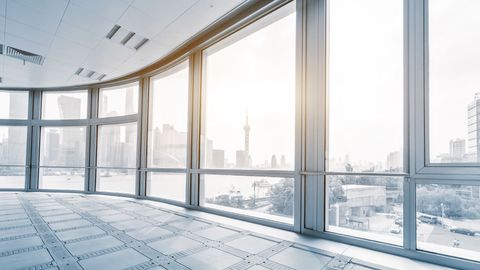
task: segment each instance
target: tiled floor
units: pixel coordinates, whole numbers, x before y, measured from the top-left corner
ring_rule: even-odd
[[[72,194],[19,193],[0,193],[0,269],[83,269],[87,270],[134,269],[272,269],[280,270],[285,269],[388,269],[387,267],[357,258],[310,246],[250,231],[243,228],[216,222],[181,211],[177,211],[148,202],[114,197]]]

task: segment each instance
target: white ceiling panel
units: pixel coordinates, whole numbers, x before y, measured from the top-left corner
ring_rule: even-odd
[[[49,51],[45,58],[50,58],[67,64],[71,64],[79,67],[80,65],[85,59],[89,54],[91,52],[91,48],[86,47],[71,41],[58,37],[56,37],[53,41]]]
[[[51,33],[43,31],[31,26],[12,20],[7,20],[6,29],[7,33],[42,45],[49,47],[53,39],[54,35]],[[1,21],[5,18],[0,18]],[[3,27],[4,22],[2,22]]]
[[[71,41],[81,45],[93,49],[104,37],[104,35],[100,35],[100,33],[96,33],[89,31],[87,31],[79,27],[66,22],[62,21],[57,32],[57,36]]]
[[[0,14],[1,16],[5,16],[6,1],[8,0],[0,0]]]
[[[43,64],[39,65],[0,55],[0,75],[3,79],[0,86],[31,87],[48,87],[74,85],[97,82],[74,74],[79,67],[106,74],[105,80],[113,79],[136,71],[160,59],[197,33],[240,4],[244,0],[68,0],[0,0],[0,43],[43,56]],[[117,23],[124,33],[135,32],[136,34],[123,46],[120,41],[126,37],[120,33],[110,41],[106,36]],[[132,48],[144,38],[151,39],[138,50]]]
[[[71,2],[88,10],[89,12],[113,21],[116,21],[128,8],[132,2],[132,0],[93,0],[95,1],[89,0],[71,0]]]
[[[89,69],[95,71],[109,75],[107,72],[110,70],[114,69],[123,63],[130,56],[135,53],[135,51],[119,44],[113,42],[107,39],[103,39],[98,45],[87,57],[81,66]]]
[[[54,34],[61,20],[68,2],[65,0],[32,1],[21,0],[7,1],[7,11],[6,15],[8,19],[14,20],[19,22],[36,28],[43,31]]]
[[[92,33],[92,35],[100,37],[105,37],[106,35],[115,24],[115,21],[109,20],[102,16],[100,16],[95,13],[91,13],[89,9],[70,3],[61,22],[66,22],[79,28]]]

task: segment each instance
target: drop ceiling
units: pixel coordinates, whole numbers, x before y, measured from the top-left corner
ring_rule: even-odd
[[[246,0],[0,0],[0,42],[1,46],[0,63],[0,87],[55,87],[94,83],[114,79],[138,70],[160,59],[197,33],[220,18]],[[15,49],[13,57],[6,52],[12,52],[11,48]]]

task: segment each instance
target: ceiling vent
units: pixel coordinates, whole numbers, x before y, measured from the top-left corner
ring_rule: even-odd
[[[106,38],[111,40],[119,44],[127,47],[131,49],[138,50],[149,41],[149,39],[138,34],[134,32],[128,30],[124,28],[119,25],[115,25],[108,33],[106,36]]]
[[[8,46],[7,45],[5,51],[3,51],[3,45],[2,47],[2,53],[3,53],[7,56],[18,59],[22,60],[24,63],[27,62],[33,63],[35,64],[42,65],[44,61],[44,57],[40,55],[36,54],[16,48]]]
[[[90,70],[80,67],[80,69],[79,67],[75,73],[75,75],[76,75],[94,80],[100,81],[107,76],[105,74]]]

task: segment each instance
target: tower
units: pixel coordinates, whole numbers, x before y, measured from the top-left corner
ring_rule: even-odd
[[[248,111],[247,109],[246,118],[246,122],[243,128],[244,130],[244,150],[247,156],[249,155],[249,143],[250,139],[249,134],[251,128],[250,127],[248,121]]]

